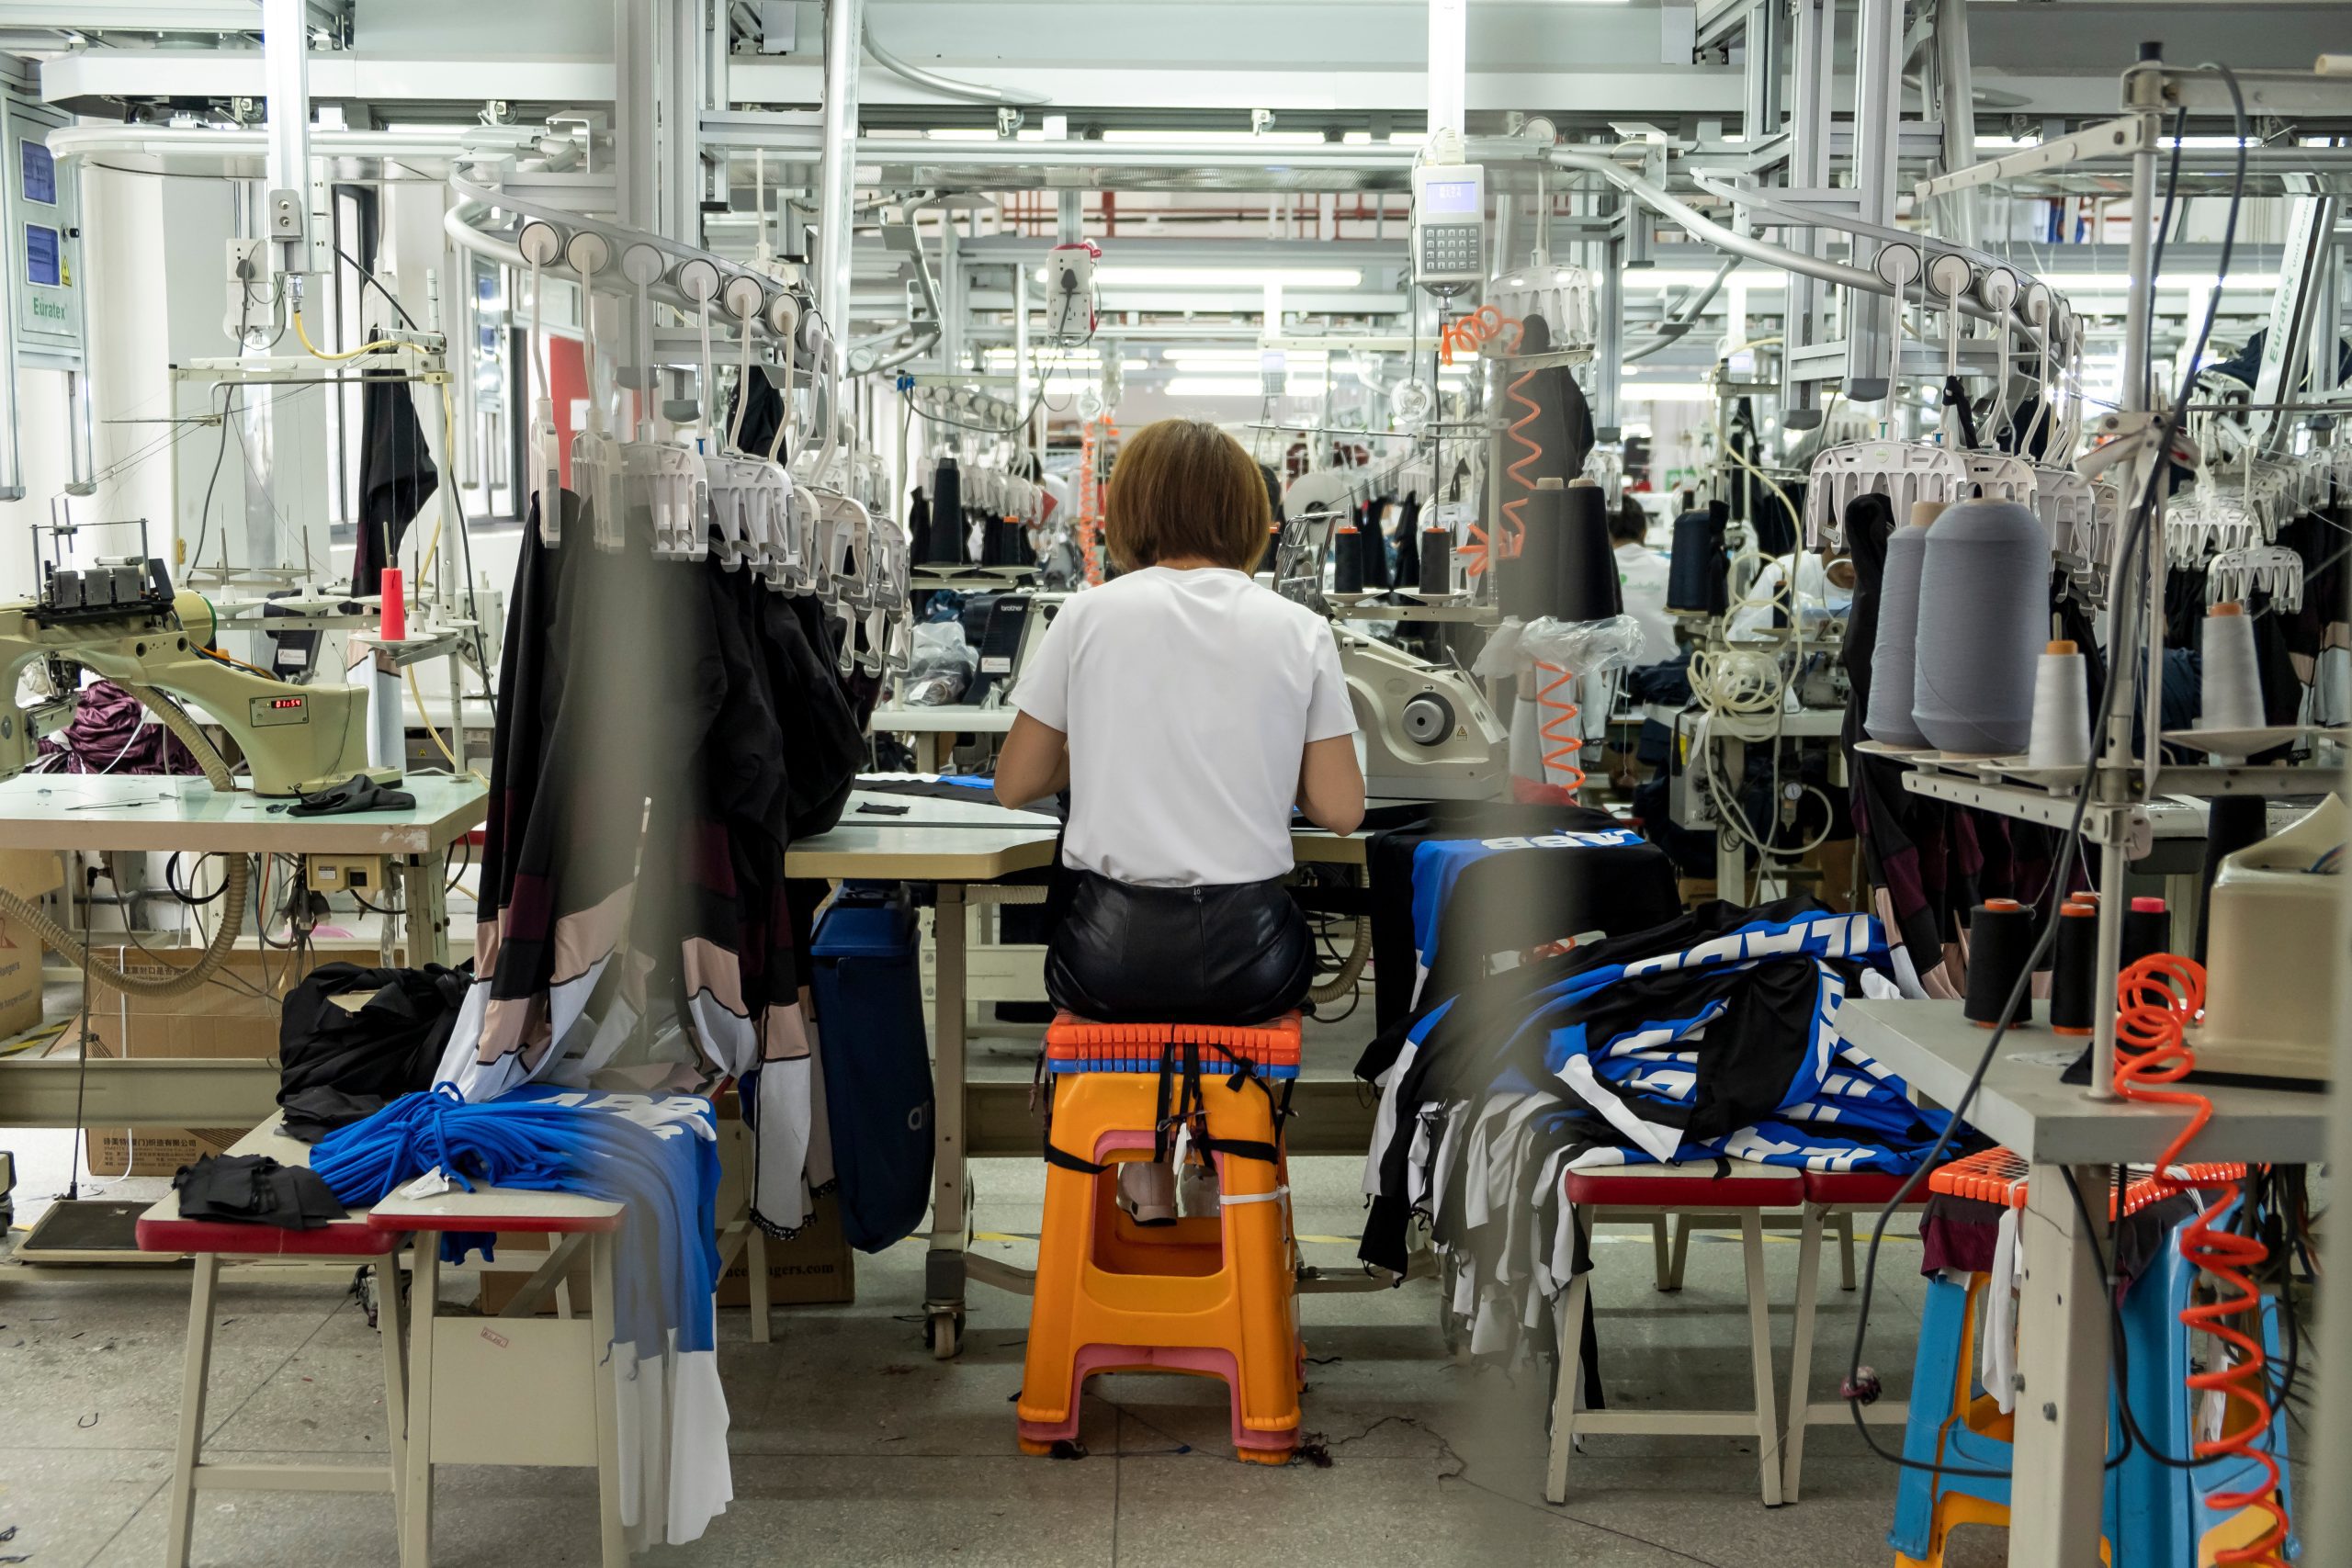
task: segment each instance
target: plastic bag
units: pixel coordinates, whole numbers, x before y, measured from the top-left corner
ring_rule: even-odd
[[[951,705],[963,696],[978,669],[978,657],[966,639],[959,621],[924,623],[914,626],[909,667],[901,679],[901,703],[907,706]]]
[[[1633,616],[1622,615],[1600,620],[1570,623],[1542,616],[1527,624],[1521,632],[1517,651],[1523,664],[1538,662],[1588,676],[1632,667],[1638,662],[1645,643],[1640,624]]]
[[[1645,644],[1640,624],[1627,615],[1600,620],[1570,623],[1542,616],[1531,622],[1507,620],[1494,631],[1474,664],[1474,672],[1484,677],[1500,678],[1522,674],[1540,663],[1584,676],[1629,668],[1639,662]]]

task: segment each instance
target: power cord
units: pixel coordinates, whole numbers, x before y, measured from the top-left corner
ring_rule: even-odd
[[[2055,943],[2059,898],[2052,897],[2033,952],[2014,983],[1976,1065],[1937,1141],[1877,1216],[1862,1274],[1854,1344],[1848,1369],[1847,1387],[1860,1387],[1880,1247],[1887,1225],[1931,1170],[1941,1163],[1956,1131],[1963,1122],[2039,968]],[[2152,457],[2143,492],[2126,527],[2115,578],[2119,592],[2134,592],[2148,570],[2146,548],[2167,467],[2165,457],[2183,423],[2190,382],[2211,335],[2222,290],[2215,289],[2196,343],[2186,361],[2188,367]],[[2231,92],[2238,130],[2235,177],[2216,271],[2219,277],[2228,276],[2245,185],[2246,120],[2243,95],[2233,73],[2226,66],[2208,63],[2198,68],[2219,73]],[[2080,848],[2081,829],[2101,761],[2097,751],[2085,768],[2049,887],[2052,894],[2064,892]],[[1874,1455],[1899,1467],[1939,1474],[2008,1481],[2010,1473],[1915,1461],[1880,1447],[1863,1418],[1860,1400],[1850,1399],[1848,1406],[1856,1430]],[[2118,662],[2106,682],[2093,735],[2103,738],[2113,717],[2122,666]],[[2165,203],[2158,231],[2168,225],[2178,186],[2181,137],[2176,133],[2167,172]],[[2151,328],[2155,291],[2150,292]]]

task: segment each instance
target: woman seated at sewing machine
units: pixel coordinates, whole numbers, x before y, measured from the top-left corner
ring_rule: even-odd
[[[1330,626],[1310,611],[1259,585],[1251,575],[1271,536],[1271,510],[1261,472],[1237,441],[1206,423],[1168,419],[1127,438],[1110,481],[1106,508],[1109,551],[1123,574],[1069,601],[1012,694],[1018,715],[997,765],[996,794],[1007,805],[1025,805],[1068,787],[1070,804],[1061,858],[1079,878],[1070,910],[1049,940],[1045,978],[1056,1006],[1096,1021],[1256,1023],[1297,1008],[1312,983],[1315,954],[1304,918],[1281,881],[1292,868],[1292,807],[1331,832],[1352,832],[1364,810],[1352,716]]]

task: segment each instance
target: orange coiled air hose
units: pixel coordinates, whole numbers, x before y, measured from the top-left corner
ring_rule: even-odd
[[[2180,1322],[2222,1341],[2237,1354],[2229,1366],[2188,1376],[2188,1387],[2200,1393],[2219,1391],[2240,1410],[2224,1413],[2222,1436],[2193,1445],[2196,1459],[2248,1456],[2261,1464],[2268,1483],[2260,1489],[2214,1493],[2207,1506],[2226,1516],[2259,1506],[2274,1522],[2261,1537],[2243,1546],[2217,1551],[2215,1563],[2283,1568],[2290,1521],[2279,1496],[2280,1465],[2265,1444],[2274,1421],[2259,1332],[2262,1299],[2248,1271],[2267,1260],[2268,1248],[2257,1238],[2214,1227],[2213,1217],[2229,1210],[2241,1195],[2237,1181],[2203,1176],[2184,1167],[2180,1156],[2213,1117],[2211,1101],[2200,1092],[2156,1088],[2180,1082],[2195,1066],[2195,1054],[2185,1044],[2184,1026],[2202,1010],[2206,977],[2200,964],[2161,953],[2137,961],[2119,976],[2117,1033],[2119,1051],[2115,1086],[2123,1099],[2185,1107],[2191,1111],[2190,1122],[2163,1153],[2154,1179],[2169,1191],[2197,1190],[2209,1198],[2200,1214],[2182,1226],[2177,1240],[2182,1258],[2216,1280],[2225,1292],[2210,1303],[2193,1303],[2180,1313]],[[2249,1335],[2233,1321],[2250,1314],[2257,1332]]]
[[[1450,366],[1458,353],[1475,353],[1509,332],[1513,348],[1523,335],[1523,323],[1488,304],[1448,325],[1441,335],[1441,362]],[[1508,558],[1517,555],[1525,526],[1520,512],[1524,496],[1505,502],[1501,510],[1510,527],[1499,540],[1489,540],[1483,527],[1474,525],[1469,531],[1472,542],[1459,552],[1467,558],[1466,575],[1474,578],[1482,575],[1493,558]],[[1532,369],[1514,379],[1506,394],[1527,409],[1527,412],[1508,428],[1508,434],[1528,448],[1527,454],[1506,470],[1521,488],[1532,493],[1533,483],[1521,469],[1542,457],[1542,447],[1523,433],[1542,413],[1541,407],[1524,396],[1522,389],[1535,374]]]
[[[1544,781],[1573,794],[1582,789],[1586,776],[1577,761],[1583,746],[1580,734],[1574,726],[1581,708],[1572,700],[1554,694],[1564,690],[1573,692],[1578,675],[1559,666],[1538,660],[1533,667],[1539,683],[1536,699],[1543,716],[1539,729]]]

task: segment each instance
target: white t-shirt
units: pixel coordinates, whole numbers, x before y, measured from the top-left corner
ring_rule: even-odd
[[[1234,570],[1152,568],[1125,574],[1069,600],[1020,675],[1012,701],[1033,718],[1068,735],[1071,767],[1071,813],[1065,840],[1065,863],[1133,885],[1179,886],[1257,882],[1282,875],[1294,866],[1290,826],[1306,744],[1354,733],[1355,726],[1331,629],[1322,618]]]
[[[1629,542],[1618,545],[1613,552],[1619,568],[1624,612],[1637,622],[1644,633],[1644,647],[1635,662],[1637,666],[1666,662],[1675,658],[1678,651],[1671,619],[1665,611],[1669,563],[1664,556],[1642,543]]]

